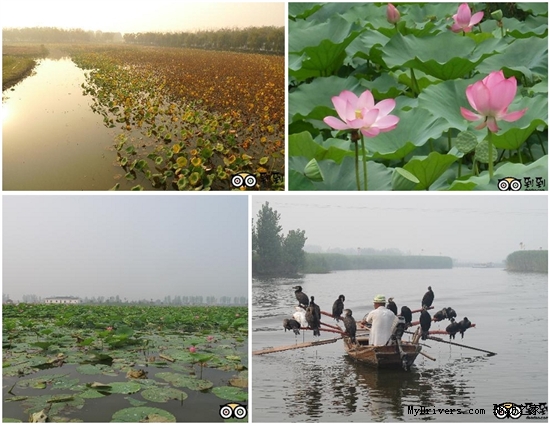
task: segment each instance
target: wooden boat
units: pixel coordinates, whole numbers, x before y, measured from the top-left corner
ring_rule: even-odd
[[[358,361],[362,362],[377,368],[403,368],[407,371],[421,352],[422,347],[418,342],[420,335],[415,333],[411,342],[406,342],[400,341],[399,344],[380,346],[373,346],[368,344],[368,335],[360,335],[356,336],[356,344],[352,343],[350,337],[344,337],[343,341],[345,350],[347,354]]]

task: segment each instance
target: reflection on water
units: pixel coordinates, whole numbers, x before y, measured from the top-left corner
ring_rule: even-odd
[[[307,275],[299,280],[253,281],[253,350],[292,344],[295,336],[283,332],[282,320],[290,316],[295,305],[293,285],[301,285],[309,296],[314,295],[323,310],[328,311],[339,293],[347,295],[345,305],[362,317],[372,307],[368,302],[377,293],[395,296],[399,306],[406,304],[415,308],[429,284],[435,289],[435,307],[452,306],[460,316],[467,316],[477,323],[476,329],[468,330],[463,340],[459,337],[455,342],[495,351],[497,355],[489,358],[480,352],[430,340],[422,351],[437,359],[433,361],[419,355],[411,371],[377,370],[354,360],[345,353],[342,342],[257,356],[253,356],[252,390],[254,422],[289,422],[312,421],[334,422],[397,421],[479,422],[496,421],[492,405],[504,402],[546,402],[548,398],[547,363],[547,310],[548,276],[538,274],[510,274],[498,269],[482,270],[460,268],[445,271],[346,271],[323,275]],[[421,406],[434,409],[474,410],[472,414],[424,413],[415,415],[412,410]],[[302,331],[297,341],[313,341],[312,331]],[[434,325],[435,329],[445,329],[446,322]],[[322,333],[321,339],[334,337],[328,333]]]
[[[91,99],[82,95],[81,84],[85,81],[84,72],[68,59],[61,56],[58,60],[47,59],[41,60],[33,75],[25,79],[11,90],[3,91],[3,129],[3,190],[105,190],[114,186],[116,182],[120,182],[122,188],[127,189],[141,182],[125,182],[120,167],[115,164],[116,156],[113,147],[116,129],[108,129],[103,125],[102,118],[90,109]]]

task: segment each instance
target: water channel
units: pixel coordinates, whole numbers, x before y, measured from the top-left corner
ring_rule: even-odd
[[[81,85],[85,80],[84,71],[79,68],[67,56],[59,59],[42,59],[31,75],[12,88],[3,92],[2,110],[3,190],[108,190],[118,183],[123,190],[140,184],[149,190],[149,181],[145,178],[132,181],[125,180],[123,169],[116,164],[116,152],[114,148],[114,139],[120,129],[104,127],[102,116],[91,111],[92,98],[83,95]]]

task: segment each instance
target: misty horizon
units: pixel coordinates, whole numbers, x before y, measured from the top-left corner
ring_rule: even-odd
[[[179,2],[159,0],[155,2],[143,1],[135,1],[130,4],[123,2],[110,2],[108,14],[94,2],[81,1],[76,6],[62,1],[38,2],[21,0],[15,1],[3,1],[2,28],[53,27],[67,29],[79,28],[88,31],[95,31],[129,33],[144,32],[195,31],[229,28],[261,27],[266,26],[284,27],[286,22],[285,3],[279,2],[270,3],[190,2]]]

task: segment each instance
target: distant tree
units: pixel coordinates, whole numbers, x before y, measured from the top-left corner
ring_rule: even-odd
[[[298,230],[289,231],[283,242],[283,246],[282,250],[283,254],[282,261],[283,259],[282,266],[286,275],[296,275],[303,266],[304,265],[305,253],[303,248],[307,239],[305,236],[305,231]]]
[[[257,258],[255,268],[255,272],[264,275],[278,275],[281,262],[281,258],[282,238],[280,234],[282,228],[279,224],[280,215],[269,206],[269,202],[266,202],[258,213],[256,223],[253,229],[252,241],[253,247],[257,254]]]

